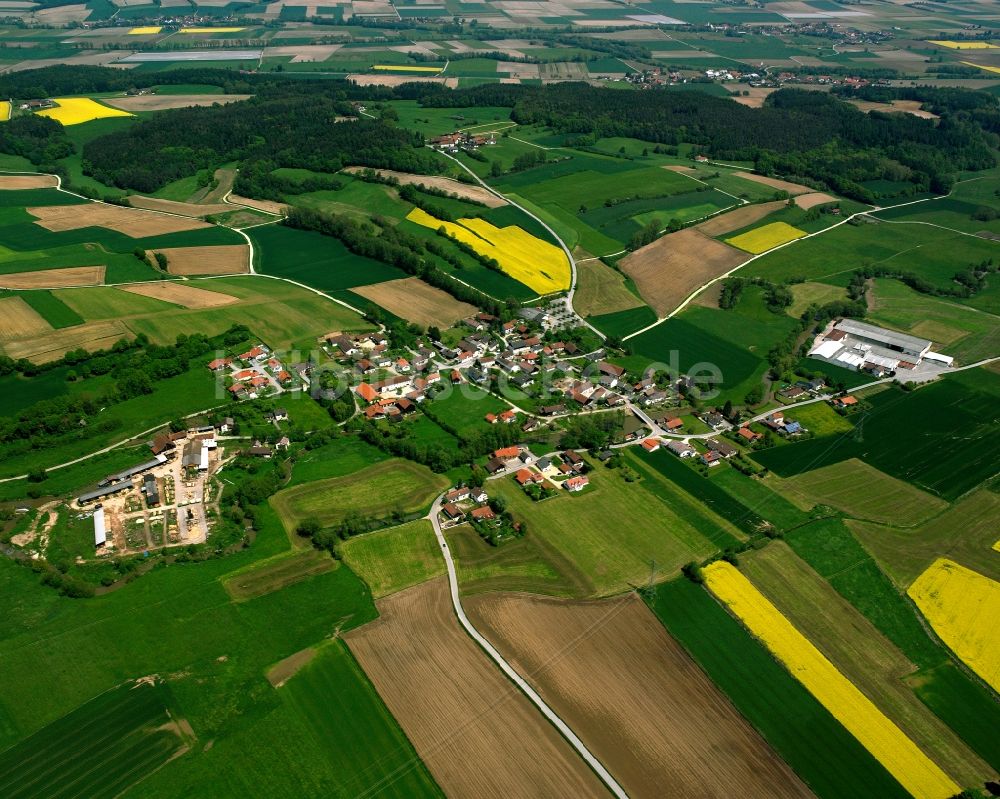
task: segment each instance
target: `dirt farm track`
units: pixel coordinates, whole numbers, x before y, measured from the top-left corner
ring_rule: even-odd
[[[549,705],[568,723],[633,799],[669,797],[732,798],[736,785],[740,796],[781,799],[812,796],[811,792],[740,715],[635,594],[593,602],[574,602],[517,594],[484,594],[465,600],[466,611],[477,628],[538,691]]]
[[[447,796],[510,799],[545,796],[604,797],[608,794],[600,781],[523,694],[513,686],[459,626],[451,608],[446,578],[440,577],[377,602],[381,618],[343,636],[388,707]]]

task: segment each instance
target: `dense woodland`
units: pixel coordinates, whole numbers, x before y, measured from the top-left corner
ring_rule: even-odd
[[[624,92],[568,83],[545,87],[490,84],[470,89],[427,94],[422,103],[436,107],[511,106],[513,120],[523,124],[542,124],[579,137],[582,143],[600,137],[625,136],[671,145],[689,141],[701,151],[716,158],[755,161],[759,171],[817,180],[844,194],[867,202],[873,198],[861,182],[878,179],[911,181],[919,190],[947,191],[957,171],[990,168],[996,163],[990,148],[1000,144],[994,119],[1000,112],[998,98],[979,92],[954,92],[956,98],[938,97],[942,118],[938,123],[904,114],[865,113],[825,93],[786,88],[769,96],[763,108],[753,110],[728,100],[695,92]]]

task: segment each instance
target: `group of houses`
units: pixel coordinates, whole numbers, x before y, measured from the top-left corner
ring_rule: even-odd
[[[454,524],[460,523],[468,518],[479,521],[488,521],[495,518],[496,514],[488,504],[489,497],[486,491],[481,487],[459,486],[446,493],[444,499],[441,512],[445,520]]]
[[[475,151],[484,146],[496,144],[496,134],[492,132],[478,134],[464,131],[457,131],[430,138],[430,145],[436,149],[455,154],[461,150],[470,151]]]
[[[226,376],[230,395],[239,399],[256,399],[263,396],[276,394],[308,380],[309,364],[298,364],[287,367],[279,358],[274,356],[265,344],[259,343],[233,357],[220,357],[209,361],[206,365],[212,372]]]

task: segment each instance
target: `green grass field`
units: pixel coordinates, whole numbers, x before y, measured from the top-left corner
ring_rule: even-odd
[[[913,392],[890,390],[869,397],[870,410],[855,417],[855,431],[838,436],[825,436],[755,453],[754,458],[777,474],[787,477],[851,458],[856,457],[889,474],[945,499],[954,499],[994,475],[1000,458],[1000,440],[992,432],[1000,418],[996,400],[1000,393],[1000,375],[980,369],[955,374]],[[955,448],[950,443],[960,436],[964,445]]]
[[[686,517],[684,509],[675,509],[639,483],[626,483],[619,473],[608,470],[596,470],[589,475],[592,489],[578,496],[562,492],[553,498],[536,503],[529,499],[511,478],[495,482],[497,494],[505,497],[514,516],[529,523],[530,535],[539,538],[545,546],[562,554],[591,584],[589,593],[596,596],[614,593],[649,581],[651,561],[655,559],[658,575],[672,575],[685,562],[707,556],[717,549]]]
[[[990,770],[965,747],[955,734],[931,712],[899,678],[916,670],[912,663],[845,599],[782,542],[776,540],[763,549],[741,556],[740,567],[760,591],[848,678],[940,766],[962,785],[974,785]]]
[[[948,507],[946,502],[907,483],[886,474],[858,459],[851,459],[787,478],[783,483],[783,489],[794,494],[801,502],[831,506],[853,518],[899,527],[911,528],[937,515]]]
[[[267,225],[249,230],[257,255],[257,269],[263,273],[291,279],[328,292],[407,277],[403,271],[379,262],[350,253],[339,240],[313,232],[294,229],[280,225]]]
[[[509,405],[500,399],[485,391],[469,384],[465,383],[447,389],[434,399],[430,407],[432,414],[457,431],[459,437],[485,432],[488,428],[488,424],[485,420],[485,416],[490,413],[497,414],[509,409]]]
[[[793,418],[801,423],[803,427],[815,435],[822,436],[848,432],[853,430],[853,423],[848,419],[840,415],[826,402],[820,402],[807,405],[798,406],[793,403],[786,407],[786,416]]]
[[[166,763],[189,743],[190,733],[185,734],[172,713],[170,691],[162,681],[125,683],[94,698],[0,754],[0,793],[11,798],[70,796],[115,797],[128,790]]]
[[[141,795],[158,799],[176,799],[187,796],[290,796],[321,795],[348,798],[367,793],[398,797],[441,795],[363,673],[338,641],[327,642],[333,630],[348,630],[377,617],[368,589],[348,568],[341,567],[237,604],[222,585],[252,565],[288,551],[288,542],[277,516],[263,505],[258,520],[259,533],[250,548],[225,557],[157,569],[121,589],[87,601],[66,599],[38,583],[38,576],[6,559],[0,560],[0,584],[6,611],[0,619],[0,656],[4,664],[4,680],[0,681],[0,751],[5,751],[104,692],[140,675],[160,674],[168,684],[174,718],[187,720],[195,740],[190,750],[162,766],[142,782]],[[312,646],[320,650],[315,659],[278,690],[264,676],[275,664]],[[110,765],[92,774],[109,786],[132,755],[131,750],[109,746],[98,751]],[[75,726],[69,749],[78,753],[84,744]],[[37,746],[16,750],[16,764],[23,764]],[[87,796],[119,795],[122,790],[84,791]]]
[[[101,424],[73,428],[63,435],[52,438],[50,446],[36,450],[30,449],[29,442],[23,441],[7,444],[0,448],[0,477],[23,474],[33,469],[55,465],[95,451],[171,419],[224,404],[227,400],[216,396],[215,377],[201,364],[185,373],[156,383],[151,394],[136,397],[108,407],[101,415]]]
[[[326,552],[310,549],[295,553],[282,554],[271,559],[256,563],[249,567],[226,577],[222,582],[229,596],[235,601],[246,601],[277,591],[302,580],[333,570],[337,565]]]
[[[963,363],[975,362],[983,358],[994,356],[1000,351],[1000,319],[994,314],[1000,307],[988,302],[989,289],[971,300],[959,301],[921,294],[897,281],[877,278],[871,291],[874,307],[867,316],[872,322],[932,340],[935,351],[947,353]]]
[[[843,287],[848,283],[851,273],[866,264],[883,265],[913,272],[935,285],[948,288],[955,273],[967,266],[997,256],[997,244],[988,241],[924,225],[895,225],[877,224],[842,225],[822,234],[791,245],[759,259],[744,269],[746,277],[760,276],[775,282],[783,282],[793,278]]]
[[[809,518],[808,514],[802,511],[774,489],[774,480],[749,478],[732,468],[716,467],[710,479],[712,484],[729,494],[752,513],[764,518],[780,530],[786,530],[805,523]]]
[[[376,518],[383,518],[396,511],[406,514],[415,513],[429,507],[434,498],[447,484],[446,478],[435,474],[422,465],[399,459],[391,459],[346,476],[323,479],[285,489],[271,497],[271,504],[276,509],[287,529],[291,531],[304,519],[315,518],[324,526],[331,526],[341,521],[352,512]]]
[[[994,492],[984,488],[969,494],[938,515],[911,529],[900,529],[896,526],[854,520],[848,521],[848,526],[902,591],[940,556],[944,555],[994,579],[1000,579],[1000,558],[991,546],[999,539],[995,522],[1000,512],[1000,497]]]
[[[351,538],[340,546],[341,557],[346,564],[367,583],[376,599],[444,574],[445,565],[429,520],[418,520],[403,525]]]
[[[482,539],[470,525],[463,524],[446,530],[445,535],[456,565],[457,576],[462,594],[467,595],[492,591],[517,591],[552,596],[573,597],[586,596],[592,589],[589,580],[564,554],[555,549],[544,539],[529,532],[526,536],[506,541],[501,547],[494,547]]]
[[[861,797],[904,799],[908,794],[852,735],[736,621],[703,589],[685,580],[675,580],[658,586],[654,595],[646,600],[668,630],[678,640],[738,709],[821,799],[857,799]]]
[[[333,330],[369,330],[373,326],[351,310],[303,288],[286,282],[255,276],[243,276],[220,279],[192,280],[188,283],[197,288],[239,298],[238,302],[210,308],[188,308],[110,287],[66,289],[54,292],[55,297],[87,321],[114,319],[121,321],[134,333],[147,335],[154,343],[173,343],[178,336],[195,330],[211,336],[223,332],[235,324],[243,324],[274,350],[304,345],[314,348],[318,337]]]
[[[291,478],[288,487],[319,480],[346,476],[386,460],[388,456],[380,450],[364,441],[357,436],[342,436],[319,448],[301,451],[295,459]]]

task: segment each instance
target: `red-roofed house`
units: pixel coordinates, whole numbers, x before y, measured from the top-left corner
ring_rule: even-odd
[[[563,486],[567,491],[576,492],[581,490],[589,484],[589,478],[586,476],[578,476],[567,479],[563,482]]]
[[[494,457],[500,459],[510,459],[518,457],[521,451],[517,445],[498,449],[494,453]]]
[[[684,424],[683,420],[677,416],[664,419],[663,426],[666,430],[671,431],[677,430],[683,428]]]
[[[292,376],[289,372],[282,370],[277,376],[278,381],[281,383],[287,383],[292,380]]]
[[[505,423],[513,423],[516,418],[516,412],[510,409],[503,412],[498,416],[499,420]]]
[[[833,406],[844,408],[856,405],[858,402],[857,398],[851,395],[833,399]]]
[[[648,452],[653,452],[657,451],[660,447],[660,440],[653,438],[647,438],[642,443],[643,448]]]
[[[762,438],[762,435],[745,427],[741,427],[738,431],[738,435],[746,441],[752,443]]]
[[[225,368],[231,364],[232,359],[228,358],[218,358],[208,362],[208,368],[213,371],[219,371]]]
[[[253,370],[242,370],[233,374],[233,379],[237,381],[243,381],[248,380],[254,377],[257,373]]]
[[[534,472],[528,469],[521,469],[516,473],[515,478],[520,485],[524,486],[535,483],[539,483],[544,481],[544,477],[541,473]]]
[[[496,513],[488,506],[483,506],[472,510],[470,516],[477,521],[484,521],[496,519]]]
[[[379,397],[378,393],[370,384],[364,383],[360,383],[355,389],[356,393],[364,400],[369,403],[375,402]]]
[[[485,421],[490,424],[494,424],[498,421],[498,417],[493,413],[489,413],[485,415]]]

